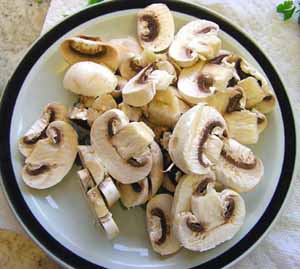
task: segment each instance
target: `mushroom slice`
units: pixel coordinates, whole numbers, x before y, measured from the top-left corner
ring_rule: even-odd
[[[233,139],[228,139],[224,144],[221,155],[216,165],[215,170],[217,178],[222,184],[235,190],[239,192],[247,192],[251,190],[259,183],[263,176],[264,172],[264,167],[262,161],[257,157],[254,154],[250,149],[243,145]]]
[[[153,81],[156,90],[166,90],[174,80],[174,76],[168,73],[167,71],[163,70],[155,70],[149,75],[149,79]]]
[[[127,160],[122,158],[117,149],[113,146],[112,141],[118,132],[130,122],[127,117],[121,110],[115,109],[107,111],[98,117],[91,128],[91,139],[92,145],[105,167],[113,178],[124,184],[130,184],[144,179],[150,172],[152,165],[151,152],[146,152],[142,156],[138,156],[132,159]]]
[[[259,134],[263,132],[267,126],[268,125],[268,121],[266,116],[262,113],[259,111],[255,109],[252,109],[251,112],[255,113],[257,117],[258,130]]]
[[[79,62],[90,61],[97,63],[105,64],[107,66],[113,71],[116,71],[120,63],[121,59],[120,52],[117,46],[103,41],[98,37],[86,36],[82,35],[79,36],[68,38],[61,43],[60,50],[64,59],[70,64],[74,64]]]
[[[192,173],[197,174],[206,174],[214,164],[216,158],[218,158],[221,152],[223,145],[222,138],[227,135],[227,129],[225,120],[217,110],[204,104],[200,103],[183,114],[179,119],[173,131],[169,144],[169,153],[172,160],[184,173],[188,174]]]
[[[67,121],[67,110],[64,105],[56,103],[51,103],[46,105],[39,119],[34,122],[30,129],[26,132],[24,136],[19,139],[18,144],[19,149],[21,153],[24,157],[28,157],[30,155],[38,141],[46,137],[45,133],[48,126],[52,121],[58,120]]]
[[[178,85],[178,89],[181,96],[188,102],[194,104],[205,101],[208,97],[212,95],[217,91],[224,92],[227,86],[229,81],[232,77],[233,73],[231,69],[228,68],[221,65],[213,64],[205,64],[201,62],[192,67],[183,69],[179,76]]]
[[[64,78],[63,83],[64,88],[78,94],[82,95],[95,97],[103,95],[112,92],[116,87],[118,82],[117,79],[110,69],[104,65],[99,64],[92,62],[80,62],[71,66],[66,73]]]
[[[89,129],[88,118],[89,118],[88,113],[88,109],[84,107],[80,104],[72,107],[69,111],[68,116],[71,121],[85,129]]]
[[[110,208],[119,200],[120,196],[120,194],[112,178],[110,177],[106,177],[98,186],[102,194],[105,199],[107,206]]]
[[[99,222],[105,231],[107,236],[109,240],[112,240],[119,235],[119,229],[113,218],[111,213],[109,212],[107,215],[99,219]]]
[[[90,108],[94,102],[96,98],[94,97],[89,96],[85,96],[81,95],[80,97],[79,95],[79,101],[80,105],[81,105],[85,108]]]
[[[118,38],[112,39],[108,42],[111,43],[111,44],[119,46],[123,50],[123,54],[128,54],[132,53],[136,55],[140,55],[138,54],[142,53],[142,49],[136,39],[130,36],[129,36],[125,38]]]
[[[217,193],[210,182],[199,194],[196,193],[191,196],[191,210],[181,212],[174,217],[173,227],[176,237],[183,246],[189,250],[202,252],[214,248],[218,245],[233,238],[239,231],[243,224],[246,212],[244,200],[242,198],[239,194],[231,190],[226,189],[220,193]]]
[[[186,112],[190,107],[182,100],[181,100],[177,90],[175,87],[169,86],[166,91],[161,91],[157,92],[157,93],[153,99],[144,110],[147,117],[150,122],[156,125],[161,126],[170,127],[174,127],[176,123],[182,114]]]
[[[170,45],[174,37],[175,30],[175,26],[173,17],[171,12],[165,4],[152,4],[138,12],[137,19],[137,32],[139,41],[142,47],[149,49],[155,52],[159,52],[167,49]]]
[[[25,166],[23,167],[22,174],[23,181],[30,187],[37,189],[45,189],[54,186],[60,182],[70,170],[75,160],[77,152],[77,140],[78,138],[76,132],[71,125],[63,121],[54,121],[47,126],[46,134],[47,138],[39,140],[31,153],[25,161]]]
[[[163,256],[173,254],[177,252],[181,247],[180,243],[177,240],[173,232],[172,225],[171,210],[173,199],[172,195],[166,194],[159,194],[154,197],[148,202],[146,210],[147,224],[147,229],[153,250]]]
[[[111,93],[111,94],[115,99],[119,104],[122,100],[122,91],[125,86],[126,85],[128,81],[124,78],[120,76],[116,75],[118,82],[117,86],[116,87]]]
[[[155,69],[163,71],[166,71],[169,75],[173,76],[173,80],[172,83],[175,83],[177,80],[177,73],[176,69],[173,64],[169,61],[168,60],[164,60],[162,61],[156,61],[154,64]]]
[[[84,193],[85,194],[91,189],[96,186],[88,170],[87,169],[83,169],[78,171],[77,170],[77,174],[80,180],[81,186]]]
[[[125,113],[127,117],[128,117],[130,121],[132,121],[136,122],[140,120],[142,116],[142,109],[138,107],[133,107],[128,105],[124,103],[122,103],[118,105],[118,108]]]
[[[259,103],[254,106],[254,108],[262,113],[266,114],[271,112],[274,108],[276,103],[276,99],[274,95],[275,94],[273,94],[269,92]]]

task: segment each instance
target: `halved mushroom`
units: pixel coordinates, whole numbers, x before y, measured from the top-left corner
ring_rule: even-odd
[[[171,12],[165,4],[159,4],[152,4],[138,12],[137,17],[137,33],[139,41],[142,47],[149,49],[155,52],[159,52],[167,49],[170,45],[174,37],[175,30],[175,26],[173,17]]]
[[[239,192],[246,192],[251,190],[259,183],[263,176],[264,172],[264,167],[262,161],[257,157],[254,154],[250,149],[233,139],[229,139],[224,141],[224,146],[222,150],[221,155],[216,165],[215,170],[217,177],[220,182],[226,186],[231,188]]]
[[[226,89],[229,82],[233,75],[232,69],[230,69],[221,65],[201,62],[192,67],[183,69],[179,76],[178,85],[178,89],[181,96],[188,102],[194,104],[201,102],[205,102],[209,96],[213,95],[217,91],[224,92]]]
[[[127,117],[128,117],[130,121],[136,122],[140,120],[142,116],[142,109],[138,107],[133,107],[128,105],[124,103],[122,103],[118,105],[118,108],[125,113]]]
[[[60,50],[64,59],[70,64],[74,64],[79,62],[90,61],[97,63],[105,64],[107,66],[113,71],[116,71],[120,63],[121,59],[120,52],[117,46],[103,41],[98,37],[80,35],[80,36],[71,37],[64,40],[60,47]]]
[[[184,173],[188,174],[192,173],[197,174],[204,174],[211,170],[211,167],[220,156],[223,145],[222,138],[227,135],[227,129],[225,120],[217,110],[211,107],[201,103],[200,103],[189,110],[180,117],[173,131],[169,144],[169,153],[172,160]]]
[[[121,195],[121,200],[124,206],[128,208],[134,207],[143,204],[156,194],[163,181],[163,160],[161,151],[157,143],[153,142],[150,146],[150,149],[152,157],[152,163],[153,163],[150,174],[146,178],[141,181],[135,183],[129,184],[124,184],[118,183],[118,187],[120,191]]]
[[[129,124],[129,120],[125,114],[120,110],[116,109],[112,109],[99,116],[94,123],[91,129],[91,140],[93,147],[111,176],[115,179],[124,184],[128,184],[140,181],[148,175],[152,166],[152,160],[150,151],[146,150],[142,155],[127,159],[123,159],[118,151],[119,149],[115,148],[112,143],[113,139],[115,144],[122,141],[117,141],[114,137],[123,128]],[[134,137],[138,137],[138,133],[134,133],[129,136]],[[130,137],[125,140],[130,142]]]
[[[78,94],[82,95],[95,97],[103,95],[112,92],[116,87],[118,82],[115,76],[109,68],[103,65],[92,62],[80,62],[71,66],[66,73],[64,78],[63,83],[64,88]]]
[[[172,225],[171,210],[173,199],[172,195],[166,194],[159,194],[154,197],[148,202],[146,210],[147,224],[147,229],[153,250],[163,256],[173,254],[177,252],[181,247],[180,243],[177,240],[173,232]]]
[[[179,66],[184,67],[188,67],[194,65],[199,59],[204,61],[212,59],[217,55],[221,47],[221,39],[218,37],[219,27],[218,25],[210,21],[204,20],[195,20],[190,22],[181,28],[176,35],[174,40],[171,45],[169,49],[169,55]]]
[[[207,182],[207,179],[204,178],[198,181],[198,185],[196,189],[189,198],[184,197],[184,201],[188,200],[189,205],[184,207],[174,216],[173,227],[176,237],[183,246],[189,250],[202,252],[211,249],[224,242],[233,238],[238,232],[243,224],[246,212],[244,200],[242,198],[239,194],[231,190],[227,189],[219,193],[214,188],[214,182]],[[188,180],[189,178],[184,179]]]
[[[22,172],[23,181],[30,187],[37,189],[45,189],[54,186],[60,182],[70,170],[75,160],[77,152],[77,134],[70,124],[63,121],[54,121],[47,126],[46,135],[47,137],[38,141],[33,150],[26,160]]]
[[[155,125],[169,127],[173,128],[180,117],[184,113],[190,108],[184,101],[180,99],[177,89],[171,86],[164,91],[159,91],[155,96],[151,102],[144,109],[144,113],[149,121]]]
[[[35,121],[29,130],[19,139],[18,144],[19,150],[24,157],[28,157],[30,155],[38,141],[46,137],[46,129],[50,123],[56,120],[67,121],[67,109],[61,104],[55,103],[51,103],[46,105],[39,119]]]

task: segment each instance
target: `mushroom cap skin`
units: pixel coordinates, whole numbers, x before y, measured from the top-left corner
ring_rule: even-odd
[[[56,120],[67,121],[67,115],[68,113],[66,108],[64,105],[57,103],[50,103],[46,105],[39,119],[35,121],[28,131],[20,138],[18,142],[18,146],[19,150],[24,157],[28,157],[33,150],[36,144],[40,139],[44,138],[45,132],[47,127],[51,122]]]
[[[200,102],[199,104],[190,109],[181,116],[176,124],[169,142],[169,153],[172,160],[184,173],[189,174],[193,173],[198,175],[205,174],[210,171],[215,158],[219,158],[216,155],[220,154],[223,144],[222,137],[227,135],[227,129],[225,120],[219,112],[215,109]],[[213,153],[214,159],[209,159]]]
[[[175,25],[173,17],[168,7],[164,4],[152,4],[138,12],[137,17],[137,33],[139,42],[142,47],[153,51],[154,52],[159,52],[164,50],[168,48],[173,40],[175,31]]]
[[[257,157],[254,154],[250,149],[243,145],[233,139],[229,139],[225,140],[221,155],[216,165],[215,170],[217,178],[222,184],[239,192],[247,192],[251,190],[259,183],[263,176],[264,172],[264,167],[262,161]]]
[[[227,86],[229,81],[233,75],[232,69],[220,65],[208,63],[206,65],[204,62],[200,62],[195,65],[188,68],[184,68],[181,72],[179,76],[178,83],[178,89],[181,96],[188,102],[194,104],[205,101],[209,96],[214,95],[217,91],[222,92],[226,91]]]
[[[45,189],[53,186],[59,183],[71,169],[76,157],[77,151],[78,139],[76,131],[72,127],[71,125],[63,121],[55,121],[50,123],[46,130],[47,138],[39,140],[32,152],[25,161],[25,164],[22,171],[22,177],[25,184],[32,188],[39,189]]]
[[[109,68],[104,65],[99,64],[92,62],[86,62],[80,62],[73,65],[68,69],[64,77],[63,84],[64,88],[74,93],[82,95],[95,97],[110,93],[117,87],[118,81],[116,77]]]
[[[191,199],[192,211],[185,211],[178,214],[175,218],[173,224],[174,233],[182,245],[189,250],[202,252],[211,249],[224,242],[233,238],[239,231],[243,225],[246,212],[244,200],[242,198],[239,194],[231,190],[227,189],[220,193],[216,192],[212,186],[209,183],[205,194],[197,197],[194,194]]]
[[[98,117],[91,128],[91,142],[93,147],[110,175],[119,182],[126,184],[137,182],[143,179],[149,174],[152,167],[152,160],[150,151],[145,152],[145,154],[139,158],[136,157],[135,160],[126,160],[122,158],[115,147],[113,146],[112,141],[113,136],[121,129],[129,123],[127,116],[120,110],[116,109],[107,111]]]
[[[66,62],[70,64],[74,64],[80,62],[89,61],[94,62],[100,64],[104,64],[110,68],[114,72],[116,71],[120,64],[121,59],[120,50],[118,46],[108,42],[104,42],[98,37],[86,36],[82,35],[65,39],[60,46],[60,50],[62,55]]]
[[[163,256],[173,254],[177,252],[181,247],[180,243],[176,239],[173,233],[172,227],[172,223],[171,210],[173,198],[170,194],[160,194],[155,196],[148,202],[146,210],[147,224],[147,229],[153,250]]]

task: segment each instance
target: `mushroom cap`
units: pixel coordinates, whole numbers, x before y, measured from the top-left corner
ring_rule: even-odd
[[[230,69],[221,65],[213,64],[210,63],[204,64],[204,62],[200,62],[193,66],[188,68],[184,68],[181,72],[179,76],[178,83],[178,89],[180,94],[184,99],[190,103],[195,104],[205,101],[209,96],[213,95],[217,91],[224,92],[226,89],[229,81],[233,75],[232,69]]]
[[[121,59],[120,50],[118,46],[110,43],[101,41],[101,39],[97,37],[87,36],[82,35],[65,39],[61,45],[60,50],[64,59],[70,64],[74,64],[79,62],[90,61],[100,64],[104,64],[109,67],[112,71],[116,71],[119,66]]]
[[[147,228],[150,240],[153,250],[163,256],[172,254],[178,251],[181,247],[180,243],[176,239],[173,233],[172,227],[172,223],[171,210],[173,198],[170,194],[160,194],[155,196],[148,202],[146,210],[147,224]]]
[[[140,55],[138,54],[142,53],[142,49],[138,42],[134,37],[129,36],[125,38],[118,38],[112,39],[108,42],[111,44],[119,46],[123,52],[123,54],[125,53],[129,54],[132,53],[135,55]]]
[[[254,154],[250,149],[233,139],[228,139],[224,141],[224,146],[222,150],[221,156],[216,164],[215,170],[217,178],[220,182],[226,186],[231,188],[239,192],[247,192],[251,190],[259,183],[263,176],[264,172],[264,167],[262,161],[257,157]]]
[[[76,131],[72,127],[71,125],[63,121],[55,121],[50,123],[46,130],[47,138],[39,140],[33,150],[26,160],[22,172],[23,181],[30,187],[38,189],[45,189],[54,186],[60,182],[70,170],[75,160],[77,152],[78,139]]]
[[[155,52],[159,52],[167,49],[170,45],[174,37],[175,30],[175,26],[173,17],[171,12],[165,4],[159,4],[152,4],[138,12],[137,19],[137,33],[139,41],[142,47],[149,49]]]
[[[144,179],[149,173],[152,167],[152,160],[150,151],[146,152],[143,156],[136,157],[134,161],[123,159],[112,143],[112,139],[116,133],[130,123],[127,117],[121,110],[115,109],[107,111],[98,117],[91,128],[91,141],[93,147],[111,176],[115,179],[124,184],[130,184]]]
[[[73,92],[77,94],[88,96],[100,96],[112,92],[116,88],[118,81],[115,76],[109,68],[103,65],[92,62],[86,62],[77,63],[71,66],[67,71],[64,78],[63,83],[64,88]]]
[[[214,164],[214,160],[221,151],[223,145],[222,138],[227,132],[226,122],[220,113],[216,109],[201,103],[190,109],[181,116],[176,124],[169,142],[169,153],[172,160],[184,173],[188,174],[192,173],[202,175],[200,174],[205,174],[211,170],[211,166]],[[211,155],[214,155],[213,159],[211,159]],[[213,137],[213,141],[209,139]]]

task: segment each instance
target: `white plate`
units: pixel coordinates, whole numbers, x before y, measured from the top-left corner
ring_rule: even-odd
[[[112,10],[127,8],[123,1],[108,3],[85,10],[64,21],[36,43],[23,59],[8,85],[1,105],[1,122],[12,129],[1,137],[1,146],[4,150],[1,154],[1,165],[5,190],[13,208],[17,216],[29,234],[51,255],[67,266],[78,268],[102,268],[95,265],[107,268],[148,268],[183,269],[201,265],[206,268],[215,268],[226,265],[241,255],[259,239],[272,222],[281,206],[288,190],[292,177],[295,158],[295,151],[291,148],[295,142],[295,128],[290,106],[281,82],[272,66],[254,43],[223,19],[204,9],[182,3],[169,3],[170,8],[178,11],[173,13],[177,28],[196,18],[187,14],[197,15],[202,18],[206,16],[220,24],[221,29],[227,30],[220,33],[224,47],[244,57],[267,75],[271,83],[276,86],[276,94],[279,101],[274,111],[268,117],[269,125],[261,136],[258,144],[253,147],[255,153],[263,160],[265,168],[265,177],[254,191],[242,195],[246,201],[247,215],[241,231],[231,240],[206,253],[194,253],[183,249],[175,255],[163,259],[152,251],[146,231],[145,212],[141,207],[125,211],[119,204],[112,209],[114,218],[120,228],[120,236],[112,242],[108,241],[102,231],[94,225],[94,221],[81,191],[79,181],[75,172],[79,169],[75,166],[65,179],[58,185],[48,190],[38,191],[30,189],[24,185],[20,176],[23,160],[17,149],[17,141],[39,116],[43,107],[54,100],[70,106],[77,98],[62,88],[63,75],[67,67],[58,50],[60,44],[65,37],[80,34],[98,35],[107,38],[125,37],[136,33],[136,9],[118,11],[101,16],[99,14]],[[137,1],[129,2],[130,8],[143,5]],[[288,130],[290,139],[285,139],[285,134]],[[273,196],[272,204],[268,206]],[[264,66],[263,70],[259,62]],[[251,55],[256,55],[257,59]]]

